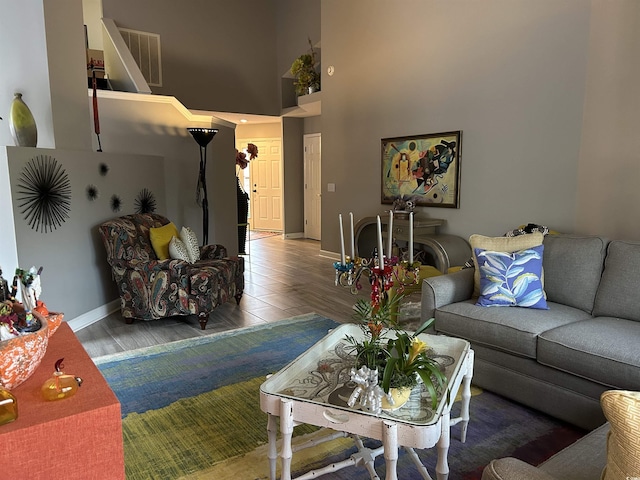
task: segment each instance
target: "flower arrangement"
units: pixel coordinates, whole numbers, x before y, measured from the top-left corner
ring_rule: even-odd
[[[432,408],[437,407],[437,393],[446,384],[446,378],[436,361],[429,357],[429,346],[418,336],[429,328],[434,323],[434,318],[428,320],[413,334],[400,329],[395,315],[391,315],[402,296],[395,295],[376,305],[362,299],[355,304],[353,317],[364,332],[364,339],[356,339],[350,335],[346,338],[356,356],[356,370],[366,366],[369,371],[377,371],[378,383],[386,395],[392,388],[414,388],[421,380],[432,399]]]
[[[417,385],[419,377],[432,398],[432,405],[434,409],[437,403],[437,392],[445,385],[446,377],[441,371],[437,362],[428,356],[428,345],[417,336],[430,327],[434,319],[427,320],[414,334],[397,331],[395,338],[389,340],[386,348],[389,354],[383,373],[382,387],[386,393],[391,386],[412,388]]]
[[[258,157],[258,147],[252,143],[248,143],[247,148],[247,153],[249,154],[249,158],[247,160],[247,155],[242,151],[238,151],[236,148],[236,165],[240,167],[241,169],[245,169],[248,165],[250,161]]]

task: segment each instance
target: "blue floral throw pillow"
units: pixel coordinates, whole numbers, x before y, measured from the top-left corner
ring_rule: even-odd
[[[480,306],[515,306],[542,309],[548,309],[541,281],[543,245],[510,253],[490,251],[474,248],[480,271],[480,295],[476,304]]]

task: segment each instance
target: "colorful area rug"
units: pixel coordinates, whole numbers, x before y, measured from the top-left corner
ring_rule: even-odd
[[[338,323],[314,314],[310,314],[272,324],[227,332],[99,358],[96,363],[121,402],[127,479],[215,479],[254,480],[269,478],[267,454],[266,416],[259,408],[259,387],[267,375],[280,369],[310,347]],[[471,418],[466,444],[459,443],[459,427],[453,427],[449,457],[450,479],[479,479],[483,468],[493,458],[509,455],[537,464],[583,435],[583,431],[489,393],[475,388],[471,404]],[[351,439],[343,438],[294,454],[292,469],[297,474],[347,458],[356,451]],[[366,480],[369,476],[364,468],[351,467],[321,478]],[[294,433],[296,445],[327,433],[309,426],[297,426]],[[401,452],[398,468],[399,478],[419,478],[409,458]],[[434,473],[436,449],[417,452],[430,472]],[[378,474],[384,479],[384,459],[380,457],[375,461]],[[376,447],[380,442],[366,441],[367,446]]]

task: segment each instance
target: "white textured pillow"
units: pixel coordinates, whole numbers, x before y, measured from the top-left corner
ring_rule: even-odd
[[[199,242],[197,237],[194,231],[189,227],[182,227],[180,234],[180,238],[186,247],[189,257],[191,264],[199,260],[200,260],[200,251]]]
[[[173,236],[169,243],[169,254],[171,259],[175,259],[182,260],[192,263],[189,256],[188,250],[184,242],[177,238],[178,237]]]

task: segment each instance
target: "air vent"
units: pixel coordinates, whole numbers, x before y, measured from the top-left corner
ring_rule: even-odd
[[[160,36],[156,34],[128,29],[119,28],[120,32],[148,85],[162,87],[161,57]]]

